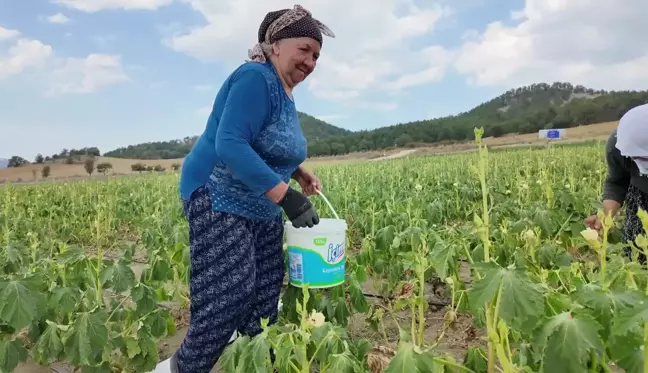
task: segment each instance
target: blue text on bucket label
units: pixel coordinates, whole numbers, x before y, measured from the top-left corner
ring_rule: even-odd
[[[345,249],[344,244],[340,243],[339,244],[335,244],[331,243],[328,247],[328,251],[327,260],[328,263],[335,263],[339,261],[344,257],[345,253]]]
[[[344,282],[345,274],[345,261],[343,252],[338,245],[333,245],[331,249],[332,254],[331,257],[337,257],[337,263],[331,263],[319,253],[314,250],[300,247],[292,246],[288,246],[289,260],[289,276],[291,284],[301,286],[299,285],[307,284],[312,287],[327,287],[336,286]]]

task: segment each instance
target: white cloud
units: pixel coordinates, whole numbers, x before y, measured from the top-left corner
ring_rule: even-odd
[[[422,59],[427,62],[428,67],[419,71],[402,75],[392,82],[387,83],[386,86],[389,89],[398,90],[414,86],[422,85],[439,81],[444,77],[447,68],[454,58],[452,53],[441,47],[437,46],[433,46],[423,49],[420,53]]]
[[[174,0],[52,0],[50,2],[85,12],[90,13],[105,10],[113,10],[117,9],[130,10],[154,10],[167,5],[171,4]]]
[[[408,78],[399,82],[400,78],[415,74],[425,79],[425,83],[441,79],[446,65],[436,66],[437,61],[426,59],[426,51],[411,47],[410,43],[415,39],[431,34],[437,22],[445,13],[446,8],[433,4],[425,8],[417,7],[412,0],[305,0],[300,3],[312,12],[313,16],[329,26],[336,35],[335,39],[325,38],[321,56],[316,70],[305,85],[318,97],[329,100],[343,101],[360,98],[364,92],[371,89],[389,90],[398,89],[413,85]],[[165,44],[176,51],[185,53],[199,59],[208,61],[221,60],[231,67],[247,59],[247,51],[256,42],[259,25],[267,12],[274,9],[291,8],[295,3],[291,0],[266,0],[261,7],[257,0],[182,0],[205,17],[207,24],[193,28],[188,33],[177,33],[165,40]]]
[[[47,21],[51,23],[58,24],[65,24],[67,23],[71,20],[63,14],[61,13],[57,13],[57,14],[47,17]]]
[[[648,16],[648,11],[643,0],[625,0],[622,4],[615,0],[526,0],[524,10],[512,13],[511,18],[520,23],[510,27],[498,22],[491,23],[481,35],[465,43],[461,49],[455,65],[458,71],[469,76],[469,81],[479,85],[492,85],[497,84],[516,86],[539,82],[567,81],[601,89],[644,89],[648,83],[648,41],[645,37],[645,20]]]
[[[4,28],[0,25],[0,41],[10,40],[15,38],[19,36],[20,32],[16,30],[8,29]]]
[[[39,80],[48,85],[47,95],[56,95],[72,93],[89,93],[94,92],[104,87],[128,81],[129,77],[123,71],[120,55],[91,54],[84,58],[66,58],[56,57],[53,48],[40,41],[22,37],[17,40],[4,52],[0,48],[0,79],[23,73],[29,68],[39,68],[34,72],[39,74]],[[15,30],[10,30],[0,27],[0,39],[5,40],[18,37],[21,33]]]
[[[91,54],[84,58],[69,58],[65,60],[63,64],[52,72],[50,89],[47,93],[51,96],[66,94],[78,94],[91,93],[105,87],[129,81],[129,77],[124,73],[120,56],[115,55],[95,54]]]
[[[37,40],[19,39],[14,45],[10,47],[5,55],[0,54],[0,79],[21,73],[26,69],[31,67],[35,67],[43,64],[46,60],[50,58],[53,52],[52,47]]]

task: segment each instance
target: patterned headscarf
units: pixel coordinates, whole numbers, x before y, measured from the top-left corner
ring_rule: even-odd
[[[258,33],[258,42],[252,49],[248,51],[248,56],[252,61],[261,62],[265,62],[266,58],[262,48],[262,44],[272,44],[281,39],[301,37],[308,37],[318,41],[321,45],[323,42],[322,34],[334,38],[334,34],[328,27],[318,20],[313,18],[310,12],[300,5],[295,5],[293,9],[286,9],[268,13],[260,26]]]

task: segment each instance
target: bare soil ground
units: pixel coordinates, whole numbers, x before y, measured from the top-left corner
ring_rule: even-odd
[[[413,155],[429,155],[462,152],[473,150],[475,146],[473,141],[451,142],[432,145],[424,145],[411,149],[393,149],[376,151],[353,153],[342,156],[322,157],[310,158],[306,163],[311,165],[322,164],[340,164],[362,162],[372,160],[382,160],[391,159]],[[567,137],[554,143],[570,143],[594,140],[605,140],[619,122],[608,122],[567,129]],[[141,163],[151,166],[163,166],[168,173],[174,163],[182,164],[184,159],[156,160],[141,160],[98,157],[94,164],[107,162],[112,164],[113,168],[108,174],[114,176],[136,174],[131,169],[132,164]],[[0,169],[0,182],[42,182],[41,171],[44,165],[35,165],[32,164],[17,168]],[[547,144],[546,140],[538,139],[537,134],[526,134],[520,135],[512,134],[501,137],[485,139],[485,143],[492,147],[506,147]],[[51,173],[49,180],[63,180],[88,178],[83,164],[68,165],[63,163],[50,163]],[[102,178],[104,175],[96,175],[92,178]]]

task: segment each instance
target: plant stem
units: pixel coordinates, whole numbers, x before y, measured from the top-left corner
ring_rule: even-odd
[[[415,307],[410,307],[411,319],[411,335],[414,345],[419,346],[418,341],[416,329],[416,312]]]
[[[495,373],[495,361],[496,357],[495,342],[491,336],[492,324],[492,319],[491,314],[492,310],[489,303],[486,304],[485,312],[487,328],[488,342],[488,348],[487,369],[488,373]]]
[[[607,255],[608,240],[608,236],[609,228],[607,225],[607,216],[604,220],[603,229],[603,241],[602,245],[600,249],[599,258],[600,262],[601,276],[602,290],[607,292],[608,286],[606,283],[606,276],[607,260],[606,253]]]
[[[425,328],[426,321],[425,320],[425,312],[423,304],[425,301],[425,268],[422,267],[419,273],[419,301],[417,305],[419,313],[418,317],[419,317],[418,323],[419,331],[419,346],[423,345]]]

